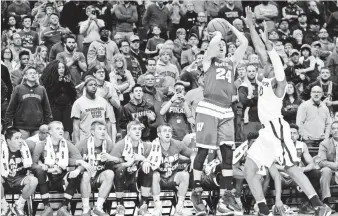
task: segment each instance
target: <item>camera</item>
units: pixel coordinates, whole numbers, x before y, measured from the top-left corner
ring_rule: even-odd
[[[99,14],[99,11],[97,10],[93,10],[91,13],[96,16],[100,15]]]

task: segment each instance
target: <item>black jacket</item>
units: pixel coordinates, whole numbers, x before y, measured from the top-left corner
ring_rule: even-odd
[[[37,130],[43,124],[49,124],[52,120],[52,115],[47,94],[45,88],[42,86],[37,84],[31,87],[25,83],[19,85],[15,87],[11,98],[9,104],[6,114],[5,118],[5,122],[6,126],[10,126],[13,120],[13,126],[20,129],[29,130]]]
[[[125,105],[122,109],[122,115],[120,121],[120,126],[122,129],[126,129],[129,122],[133,120],[139,120],[145,127],[142,132],[142,139],[143,141],[150,140],[152,141],[157,136],[155,124],[156,120],[156,117],[154,121],[150,121],[147,116],[147,113],[151,111],[155,113],[154,106],[147,102],[143,100],[141,104],[136,104],[135,101],[131,100],[130,102]]]

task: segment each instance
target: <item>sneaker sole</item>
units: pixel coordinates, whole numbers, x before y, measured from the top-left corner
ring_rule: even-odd
[[[217,210],[216,215],[217,216],[230,215],[235,215],[235,212],[231,212],[223,213]]]
[[[204,210],[204,212],[197,212],[196,211],[195,216],[207,216],[207,214]]]
[[[327,212],[325,212],[323,216],[327,216],[331,215],[332,211],[331,209]]]

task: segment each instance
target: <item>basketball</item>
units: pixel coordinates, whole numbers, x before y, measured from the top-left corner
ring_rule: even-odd
[[[222,33],[224,39],[227,35],[229,31],[229,28],[225,20],[220,18],[214,18],[216,19],[212,19],[208,24],[207,29],[209,33],[216,31],[218,31]]]

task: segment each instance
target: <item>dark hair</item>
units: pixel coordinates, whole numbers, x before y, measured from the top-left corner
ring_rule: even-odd
[[[19,129],[14,127],[12,127],[8,128],[5,132],[5,137],[6,141],[7,139],[11,140],[14,134],[18,132],[20,132],[20,131]]]
[[[11,52],[11,56],[10,60],[12,63],[13,57],[13,51],[12,53],[11,49],[8,48],[4,48],[1,50],[1,60],[4,61],[4,56],[6,49],[7,49]]]
[[[180,81],[176,82],[174,85],[174,89],[176,86],[181,86],[185,87],[182,82],[178,82]]]
[[[103,26],[99,28],[99,33],[101,33],[101,31],[105,30],[109,30],[110,31],[108,27],[107,26]]]
[[[206,52],[202,50],[198,52],[194,55],[197,57],[199,55],[204,55],[205,53]]]
[[[93,74],[97,72],[97,70],[102,69],[103,69],[105,73],[105,81],[109,81],[109,73],[105,67],[99,64],[97,64],[89,70],[88,73],[85,73],[85,76],[82,77],[84,77],[88,75],[95,75]]]
[[[66,43],[68,38],[71,38],[75,40],[76,42],[76,39],[74,35],[72,34],[67,34],[65,37],[65,41],[64,42]]]
[[[26,55],[30,56],[30,55],[29,51],[25,50],[23,50],[19,52],[19,58],[20,60],[22,56]]]
[[[296,87],[294,83],[289,81],[288,84],[292,85],[294,89],[294,93],[291,95],[293,96],[295,100],[299,98],[298,93]],[[287,106],[285,105],[289,102],[287,102],[289,99],[289,95],[287,94],[285,94],[285,96],[283,100],[283,106]]]
[[[14,15],[10,15],[5,19],[4,28],[5,29],[7,29],[8,31],[9,27],[10,27],[8,23],[9,23],[9,20],[12,16],[14,18],[16,22],[15,26],[16,30],[19,26],[18,22],[15,16]]]
[[[50,16],[54,15],[58,17],[59,19],[59,15],[56,13],[54,12],[50,14]]]
[[[299,131],[299,126],[295,124],[290,124],[290,129],[297,129],[295,130]]]
[[[26,18],[27,20],[27,18],[31,20],[32,23],[33,21],[33,20],[31,16],[27,15],[28,16],[24,16],[21,20],[22,24]]]
[[[143,89],[141,85],[139,84],[135,84],[132,89],[132,92],[134,92],[135,88],[139,88],[138,87],[142,89],[143,92]]]
[[[66,43],[66,39],[67,39],[69,34],[71,33],[68,32],[61,32],[61,41],[63,44]]]
[[[160,26],[156,24],[152,24],[151,29],[151,34],[156,26],[158,28],[161,30]]]
[[[259,135],[259,133],[255,132],[250,132],[247,136],[247,140],[249,141],[255,139],[257,139]]]
[[[124,42],[128,43],[129,47],[130,46],[130,42],[126,39],[122,39],[118,45],[119,48],[123,47],[122,46],[123,41]]]
[[[60,91],[58,67],[59,67],[59,63],[61,63],[65,66],[64,76],[71,76],[70,73],[69,68],[64,63],[59,61],[60,60],[55,60],[46,65],[46,66],[42,72],[42,75],[40,79],[41,81],[41,85],[43,85],[46,89],[48,97],[52,97]],[[70,88],[67,89],[67,93],[71,101],[75,101],[76,97],[76,92],[75,87],[72,81],[70,81]],[[51,99],[55,99],[53,98],[49,98],[51,103]]]

